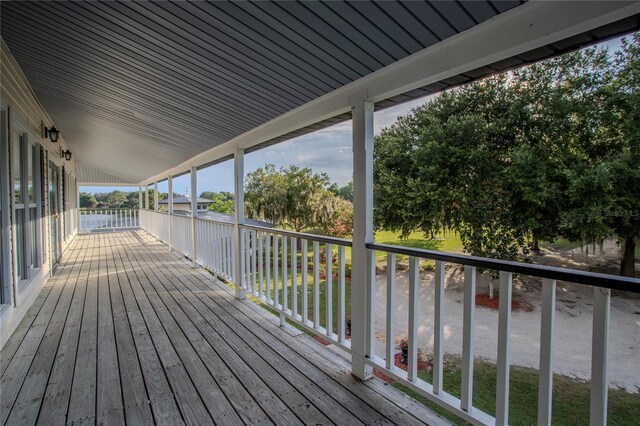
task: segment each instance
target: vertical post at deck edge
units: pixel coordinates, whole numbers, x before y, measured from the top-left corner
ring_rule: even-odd
[[[366,100],[366,93],[358,99],[354,99],[352,104],[353,182],[353,221],[352,266],[351,346],[352,352],[352,374],[363,380],[371,378],[373,373],[372,367],[366,361],[373,356],[375,318],[374,314],[375,261],[371,259],[372,253],[365,245],[373,242],[373,167],[374,103]]]
[[[245,299],[245,294],[243,287],[243,275],[242,266],[241,238],[240,225],[244,223],[244,150],[238,147],[234,154],[234,204],[234,246],[233,251],[234,263],[234,271],[235,297],[239,299]]]

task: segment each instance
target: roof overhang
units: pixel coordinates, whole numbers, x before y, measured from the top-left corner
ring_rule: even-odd
[[[450,2],[366,3],[262,3],[42,3],[2,2],[2,34],[42,102],[62,132],[78,160],[95,175],[102,173],[105,182],[116,180],[145,184],[229,157],[238,149],[250,151],[285,138],[349,118],[351,105],[366,100],[386,107],[478,78],[558,54],[637,29],[640,25],[640,3],[635,1],[534,1],[526,2],[454,1]],[[303,44],[316,50],[301,51]],[[249,48],[247,39],[260,48]]]

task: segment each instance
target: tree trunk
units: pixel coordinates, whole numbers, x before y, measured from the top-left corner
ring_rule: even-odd
[[[537,253],[541,252],[540,251],[539,244],[539,239],[536,232],[533,232],[532,235],[532,250]]]
[[[599,252],[601,255],[604,254],[604,239],[600,239],[598,242],[599,248]]]
[[[636,242],[635,237],[627,237],[624,241],[622,257],[620,269],[620,275],[630,277],[635,277],[635,254]]]

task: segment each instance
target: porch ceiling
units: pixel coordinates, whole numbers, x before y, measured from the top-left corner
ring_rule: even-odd
[[[523,1],[350,2],[263,2],[249,3],[213,2],[28,2],[2,1],[1,34],[23,70],[38,97],[55,122],[78,159],[86,165],[131,182],[139,182],[174,167],[207,150],[228,141],[298,107],[520,5]],[[586,35],[537,51],[529,57],[519,57],[384,101],[385,107],[502,69],[558,53],[612,35],[612,31]],[[617,27],[613,34],[630,29]]]

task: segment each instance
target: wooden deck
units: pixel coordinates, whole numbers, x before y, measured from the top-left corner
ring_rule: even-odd
[[[376,378],[363,383],[350,376],[348,363],[309,337],[291,328],[280,328],[276,317],[251,302],[234,300],[229,288],[201,270],[196,270],[143,231],[78,235],[55,275],[47,284],[1,353],[0,424],[171,424],[342,424],[440,424],[445,422],[418,403]]]

